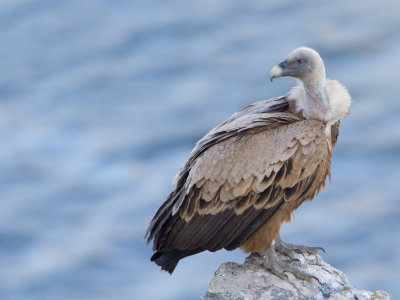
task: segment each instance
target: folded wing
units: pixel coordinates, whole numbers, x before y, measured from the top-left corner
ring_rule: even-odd
[[[313,120],[305,120],[301,116],[291,113],[286,98],[281,97],[254,104],[238,112],[225,122],[211,131],[196,145],[189,159],[176,178],[176,188],[156,214],[148,229],[148,242],[154,239],[153,250],[158,252],[151,258],[171,273],[181,258],[206,250],[215,251],[224,248],[230,251],[241,246],[279,212],[285,211],[284,217],[277,221],[288,221],[291,212],[307,199],[311,200],[325,183],[325,179],[330,173],[330,155],[324,123]]]

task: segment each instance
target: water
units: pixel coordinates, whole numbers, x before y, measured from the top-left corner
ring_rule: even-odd
[[[170,182],[187,157],[196,140],[236,110],[254,101],[283,94],[295,83],[290,78],[267,82],[268,70],[296,46],[305,45],[316,48],[325,60],[328,77],[340,80],[351,92],[353,99],[350,116],[342,124],[340,139],[334,153],[332,185],[314,201],[299,208],[295,221],[283,227],[282,234],[287,241],[322,246],[327,250],[324,260],[347,273],[352,285],[369,290],[384,289],[399,299],[400,204],[398,195],[400,191],[400,107],[399,100],[400,6],[397,1],[351,3],[347,1],[321,2],[281,1],[277,3],[249,3],[245,1],[99,1],[3,0],[0,6],[0,299],[195,299],[202,295],[219,264],[229,260],[242,262],[246,256],[239,251],[200,254],[182,261],[171,278],[149,261],[151,250],[142,239],[148,223],[172,188]]]

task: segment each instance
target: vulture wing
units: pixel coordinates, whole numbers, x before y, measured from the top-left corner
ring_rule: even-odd
[[[285,96],[255,103],[236,113],[224,123],[210,131],[194,148],[189,159],[176,178],[176,187],[154,217],[147,232],[149,242],[154,239],[153,250],[157,251],[151,259],[171,273],[181,258],[207,250],[216,251],[223,248],[230,250],[241,247],[248,251],[255,251],[254,246],[267,248],[271,245],[255,245],[248,240],[268,222],[276,222],[277,226],[276,239],[281,222],[290,220],[290,213],[304,201],[312,199],[324,185],[330,170],[331,153],[325,133],[325,124],[315,120],[306,120],[300,116],[289,111],[289,103]],[[337,128],[332,130],[332,134],[338,134],[338,123]]]

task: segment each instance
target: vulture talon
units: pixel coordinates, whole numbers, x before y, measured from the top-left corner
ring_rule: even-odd
[[[271,245],[267,250],[267,251],[263,253],[264,259],[264,266],[268,268],[273,274],[280,278],[284,280],[288,278],[284,272],[289,272],[299,279],[307,281],[314,279],[321,283],[317,277],[287,262],[280,260],[276,253],[275,245]],[[299,260],[294,258],[293,260]]]
[[[289,263],[299,262],[300,264],[300,259],[296,258],[290,258],[288,262]]]
[[[288,256],[289,257],[293,258],[293,252],[295,252],[299,254],[307,253],[312,254],[318,254],[318,251],[322,251],[325,253],[327,252],[321,247],[311,247],[300,245],[296,245],[283,241],[279,235],[275,241],[275,248],[280,252]]]

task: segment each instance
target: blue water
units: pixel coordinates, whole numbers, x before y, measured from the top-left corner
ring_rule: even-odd
[[[329,2],[311,1],[280,1],[275,3],[240,1],[107,1],[1,0],[0,8],[0,299],[195,299],[202,295],[219,264],[229,260],[242,262],[246,256],[239,251],[200,254],[182,261],[171,277],[148,261],[152,253],[142,239],[148,223],[173,187],[169,183],[187,157],[196,140],[236,110],[254,101],[285,94],[294,83],[292,79],[279,79],[272,84],[266,80],[270,68],[297,46],[306,45],[316,48],[325,60],[328,77],[341,80],[353,96],[351,114],[342,124],[340,139],[334,153],[332,184],[311,203],[300,207],[293,222],[283,227],[282,236],[291,242],[323,246],[327,251],[324,259],[347,274],[352,285],[369,290],[383,289],[400,299],[400,234],[400,98],[400,22],[398,1]]]

